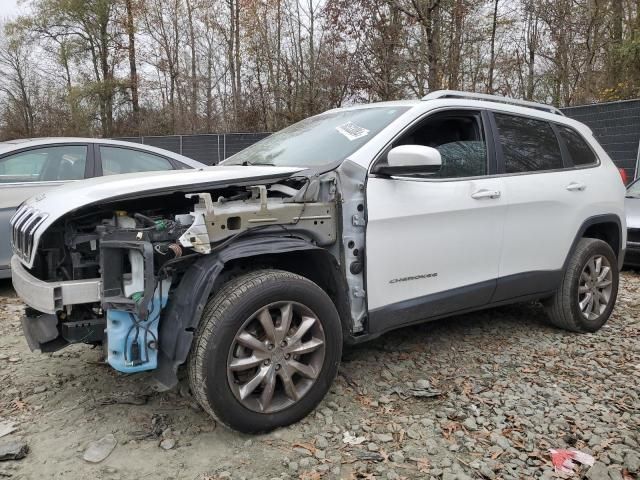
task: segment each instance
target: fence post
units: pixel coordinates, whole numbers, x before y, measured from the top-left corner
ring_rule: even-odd
[[[634,181],[637,177],[638,179],[638,172],[640,169],[640,140],[638,140],[638,155],[636,155],[636,168],[634,172],[633,173],[633,177]]]

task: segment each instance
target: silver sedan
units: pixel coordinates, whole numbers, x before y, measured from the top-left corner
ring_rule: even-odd
[[[640,178],[627,187],[625,206],[627,229],[627,242],[625,260],[625,265],[638,268],[640,265]]]
[[[200,168],[206,165],[184,156],[165,150],[145,145],[113,140],[62,137],[19,140],[4,142],[0,142],[0,279],[11,277],[10,260],[11,256],[9,220],[19,205],[28,198],[39,194],[50,188],[74,181],[98,176],[137,172]]]

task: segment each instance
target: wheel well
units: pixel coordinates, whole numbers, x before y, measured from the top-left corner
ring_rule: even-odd
[[[583,238],[593,238],[603,240],[609,244],[617,257],[619,256],[621,247],[620,232],[619,225],[614,222],[604,222],[591,225],[586,229],[583,235]]]
[[[273,268],[283,270],[300,275],[312,281],[322,288],[329,296],[335,305],[340,317],[344,333],[351,333],[351,321],[348,294],[348,287],[340,266],[333,256],[327,250],[315,250],[295,251],[270,255],[259,255],[231,260],[225,263],[223,271],[219,274],[214,284],[213,292],[219,291],[220,287],[230,279],[259,269]]]

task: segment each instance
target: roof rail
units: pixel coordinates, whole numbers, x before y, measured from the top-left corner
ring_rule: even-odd
[[[422,100],[429,100],[449,98],[455,98],[477,100],[481,100],[500,103],[522,106],[552,113],[564,116],[564,114],[556,107],[534,102],[495,95],[449,90],[439,90],[430,93],[423,97]]]

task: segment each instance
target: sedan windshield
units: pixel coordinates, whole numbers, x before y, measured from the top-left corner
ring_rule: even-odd
[[[343,161],[408,109],[407,107],[370,107],[361,109],[333,111],[305,119],[258,142],[224,161],[223,165],[266,165],[304,167],[319,167]]]

